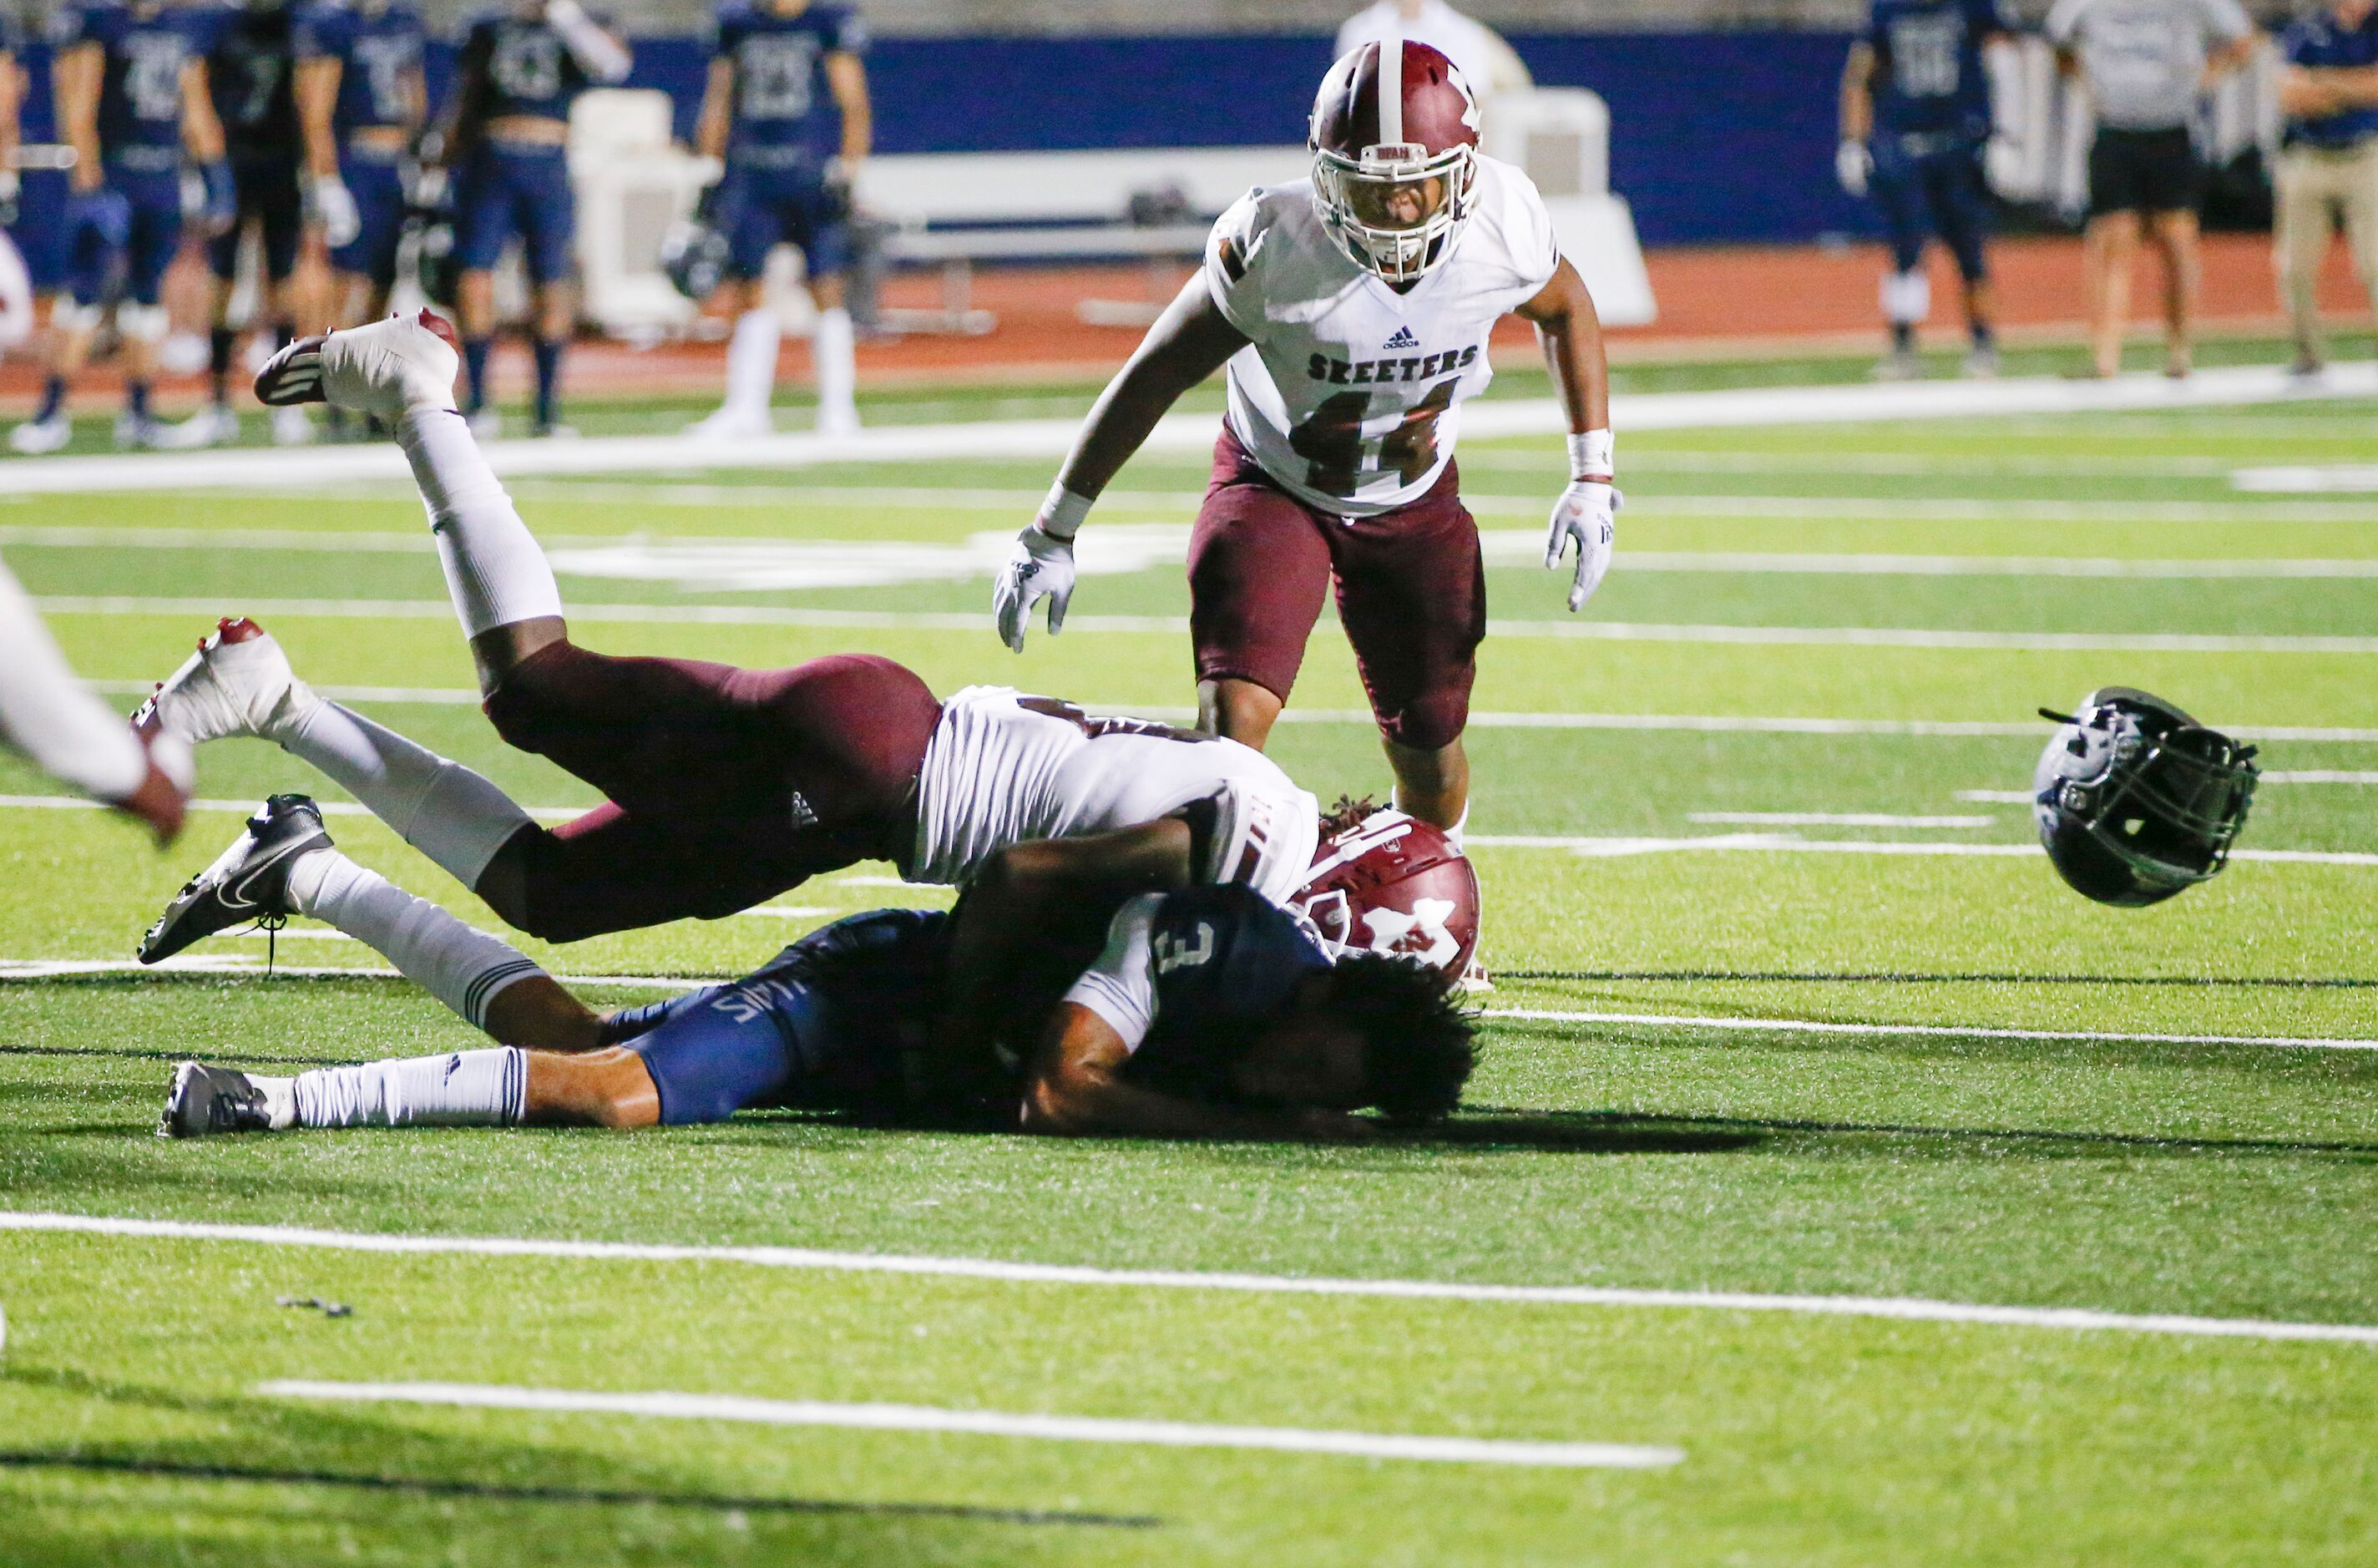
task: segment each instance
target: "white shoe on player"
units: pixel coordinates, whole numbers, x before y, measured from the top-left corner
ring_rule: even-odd
[[[727,441],[765,437],[774,435],[773,424],[767,410],[744,408],[728,404],[686,427],[683,435],[703,441]]]
[[[862,427],[855,406],[821,406],[816,418],[815,432],[820,437],[836,439],[851,437],[860,433]]]
[[[240,434],[238,415],[228,407],[210,402],[188,419],[166,427],[162,442],[167,449],[198,449],[236,442]]]
[[[42,455],[58,450],[71,441],[73,431],[69,420],[62,413],[53,413],[48,419],[29,421],[13,427],[9,434],[9,445],[15,451],[28,455]]]
[[[307,445],[314,441],[316,434],[312,421],[302,407],[285,406],[274,410],[271,418],[271,436],[275,446],[289,447]]]
[[[227,617],[198,645],[198,649],[132,716],[133,726],[145,732],[158,727],[191,746],[230,736],[277,738],[281,727],[312,708],[318,699],[294,674],[287,657],[275,640],[250,619]]]
[[[451,409],[459,356],[451,327],[433,312],[424,309],[359,327],[297,340],[273,355],[256,377],[258,400],[276,407],[323,401],[394,423],[414,409]]]

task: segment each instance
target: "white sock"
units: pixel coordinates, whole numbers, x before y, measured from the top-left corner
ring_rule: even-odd
[[[333,849],[322,849],[301,857],[291,868],[288,884],[291,900],[299,912],[328,923],[369,946],[474,1027],[485,1029],[487,1007],[494,998],[516,982],[546,974],[539,965],[497,937],[474,929],[443,909],[411,895]]]
[[[525,1098],[526,1053],[516,1047],[497,1047],[311,1071],[297,1076],[292,1084],[296,1125],[316,1128],[430,1125],[511,1125],[522,1120]]]
[[[822,417],[839,416],[857,423],[855,398],[855,338],[851,319],[846,308],[836,307],[819,312],[813,328],[812,345],[814,374]]]
[[[410,411],[398,425],[398,439],[410,461],[425,503],[452,600],[466,634],[474,637],[500,626],[562,614],[558,586],[541,550],[476,445],[464,417],[450,410]]]
[[[1464,810],[1455,824],[1445,832],[1448,842],[1457,853],[1464,853],[1464,843],[1470,809],[1466,802]]]
[[[286,749],[322,772],[448,872],[473,889],[498,849],[532,819],[493,783],[339,704],[319,699],[282,725],[274,736]]]
[[[775,379],[782,328],[775,310],[762,306],[746,311],[738,317],[728,345],[725,407],[730,411],[765,415],[771,404]]]

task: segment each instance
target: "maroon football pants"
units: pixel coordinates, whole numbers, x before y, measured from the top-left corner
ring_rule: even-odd
[[[904,666],[879,657],[840,654],[782,669],[754,671],[699,661],[603,656],[564,641],[541,650],[510,669],[484,706],[508,743],[547,759],[603,792],[608,803],[555,830],[525,829],[505,851],[524,856],[523,930],[560,942],[687,917],[719,918],[756,904],[816,874],[877,856],[906,865],[914,851],[917,777],[942,709],[922,680]]]
[[[1475,672],[1474,652],[1486,628],[1484,577],[1475,521],[1460,503],[1453,463],[1418,501],[1375,517],[1343,519],[1307,507],[1266,474],[1226,425],[1216,446],[1212,478],[1194,528],[1189,557],[1193,640],[1199,680],[1241,679],[1261,686],[1286,701],[1331,583],[1377,725],[1385,738],[1408,748],[1430,751],[1451,744],[1464,730]]]

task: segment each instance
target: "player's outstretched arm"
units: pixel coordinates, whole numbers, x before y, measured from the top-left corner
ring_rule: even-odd
[[[1075,1002],[1059,1005],[1047,1024],[1024,1091],[1018,1126],[1032,1134],[1279,1141],[1351,1142],[1367,1135],[1367,1123],[1331,1109],[1259,1110],[1220,1107],[1179,1098],[1124,1082],[1119,1074],[1132,1054],[1120,1034],[1098,1013]]]
[[[1570,482],[1555,507],[1549,524],[1544,566],[1555,569],[1572,544],[1579,555],[1567,606],[1574,613],[1592,595],[1609,569],[1615,542],[1615,515],[1624,499],[1615,486],[1614,443],[1610,419],[1606,352],[1597,312],[1586,285],[1571,265],[1563,258],[1547,286],[1515,313],[1535,324],[1567,423]]]
[[[1013,651],[1022,652],[1028,613],[1041,598],[1051,600],[1047,627],[1052,635],[1060,631],[1075,581],[1073,541],[1094,501],[1180,396],[1219,368],[1249,340],[1222,315],[1203,271],[1192,277],[1099,397],[1034,523],[1020,532],[1011,559],[994,584],[994,613],[999,634]]]
[[[150,825],[162,844],[171,841],[180,830],[189,785],[189,752],[176,741],[145,742],[77,680],[30,601],[5,567],[0,567],[0,738],[20,747],[45,771]]]

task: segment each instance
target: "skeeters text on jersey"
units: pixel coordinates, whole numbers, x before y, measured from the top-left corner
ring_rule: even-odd
[[[1550,218],[1532,183],[1517,167],[1481,156],[1472,193],[1474,212],[1442,261],[1402,293],[1351,261],[1324,231],[1307,179],[1251,191],[1217,221],[1204,262],[1208,284],[1222,313],[1251,342],[1228,363],[1228,424],[1264,471],[1290,494],[1320,510],[1342,516],[1371,516],[1411,503],[1430,490],[1454,452],[1460,401],[1483,390],[1492,377],[1487,344],[1495,323],[1547,286],[1561,261]]]

